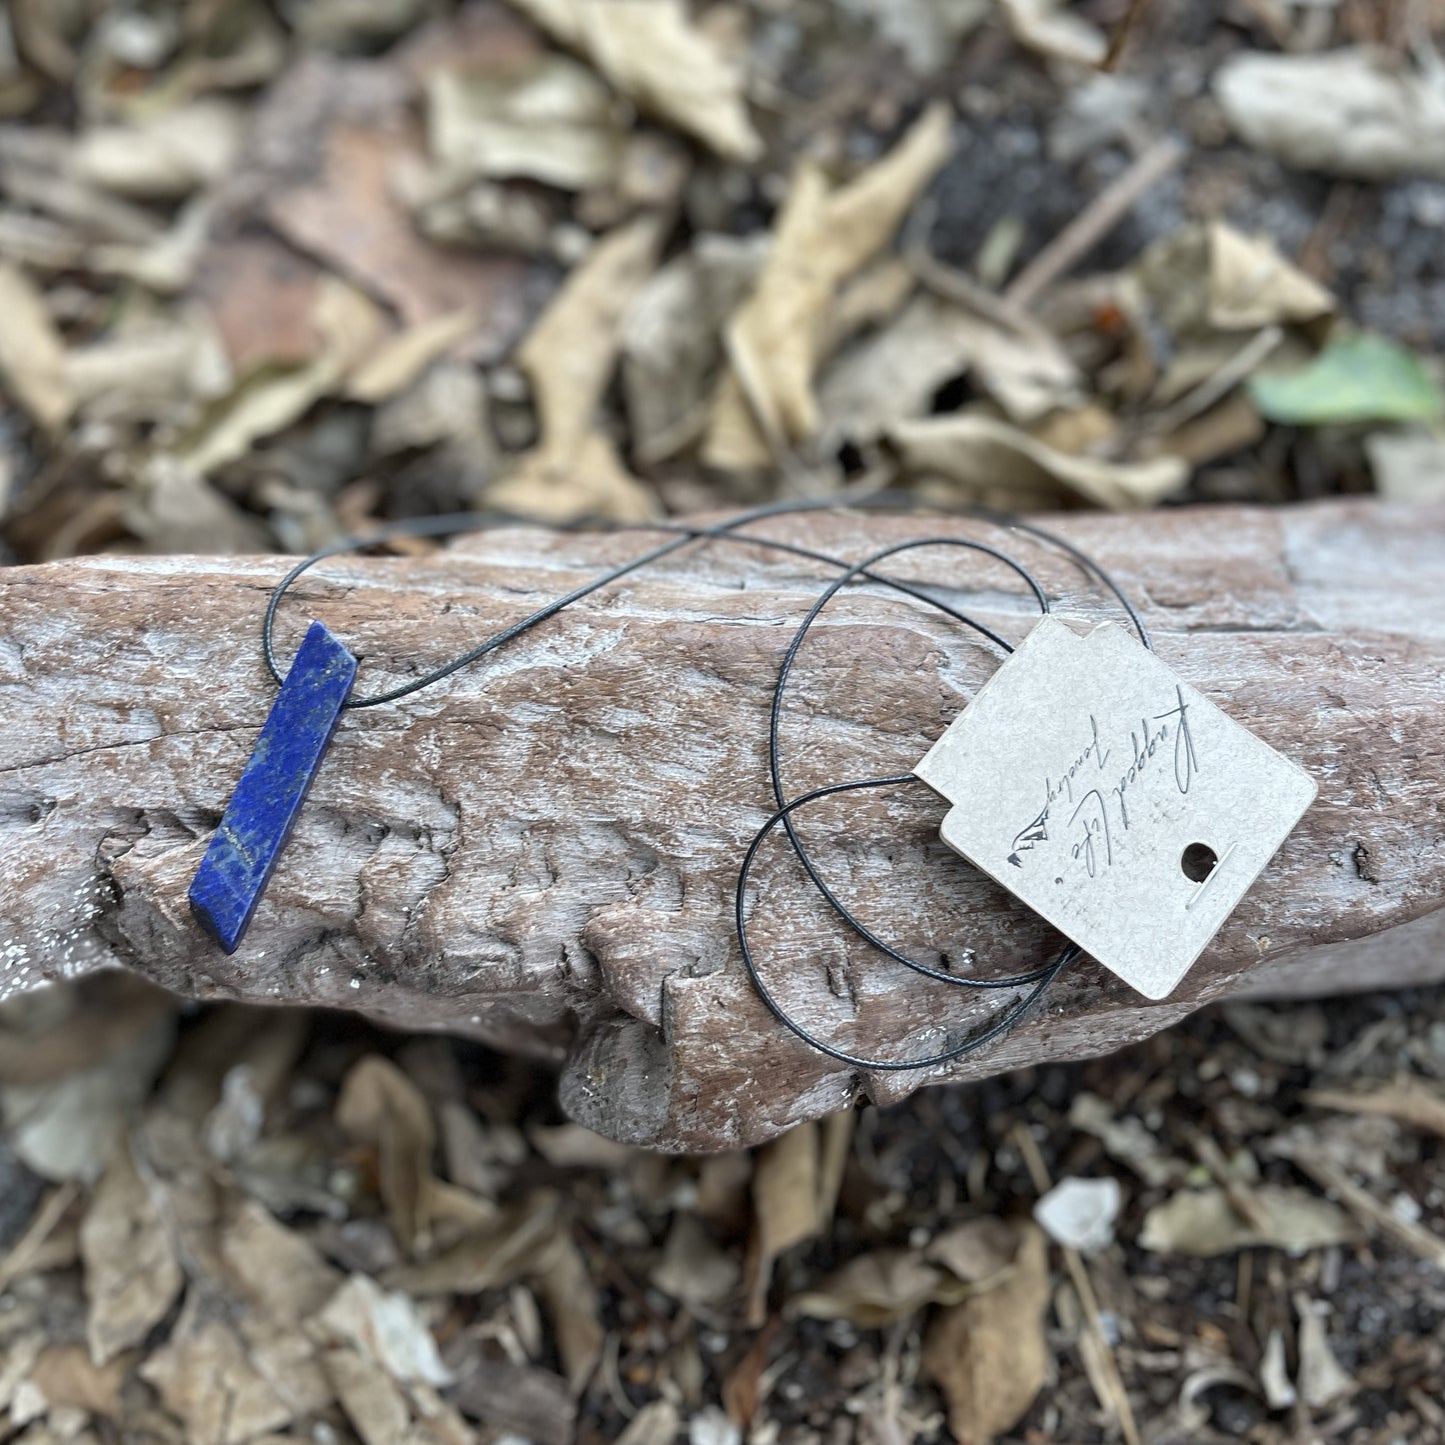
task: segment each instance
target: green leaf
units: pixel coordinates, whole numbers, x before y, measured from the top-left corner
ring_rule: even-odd
[[[1411,352],[1382,337],[1369,334],[1356,334],[1332,343],[1302,370],[1282,375],[1260,375],[1251,379],[1248,389],[1255,406],[1266,419],[1303,426],[1375,421],[1433,420],[1445,413],[1445,397],[1423,362]]]

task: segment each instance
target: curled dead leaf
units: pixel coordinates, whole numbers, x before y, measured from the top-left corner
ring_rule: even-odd
[[[1223,1187],[1181,1191],[1147,1213],[1139,1239],[1141,1247],[1156,1252],[1208,1257],[1262,1244],[1298,1254],[1329,1245],[1351,1242],[1359,1233],[1348,1213],[1330,1201],[1299,1189],[1265,1184],[1249,1190],[1257,1218],[1247,1221],[1235,1208]]]
[[[148,1185],[138,1173],[128,1143],[117,1149],[98,1185],[81,1226],[80,1241],[88,1302],[86,1332],[91,1358],[102,1367],[125,1350],[142,1342],[152,1329],[168,1313],[181,1290],[183,1278],[172,1238]]]
[[[1041,327],[1025,333],[1013,331],[968,309],[928,295],[916,296],[893,322],[840,355],[824,372],[818,391],[824,435],[830,444],[847,439],[863,444],[875,440],[894,423],[924,416],[941,386],[970,372],[1016,423],[1030,424],[1058,407],[1074,405],[1080,400],[1081,384],[1077,369],[1056,339]]]
[[[864,1254],[848,1262],[813,1288],[788,1302],[791,1312],[818,1319],[845,1319],[861,1328],[876,1329],[909,1317],[938,1298],[940,1287],[948,1277],[944,1270],[925,1261],[919,1251],[900,1249]]]
[[[165,111],[131,125],[96,126],[80,136],[74,152],[74,163],[82,179],[123,195],[145,199],[177,200],[219,180],[229,172],[240,154],[246,119],[244,109],[228,101],[208,97]]]
[[[1019,510],[1056,504],[1072,494],[1102,507],[1123,511],[1155,504],[1179,489],[1188,478],[1188,465],[1177,457],[1158,457],[1147,461],[1117,462],[1065,453],[998,419],[970,413],[940,416],[896,424],[888,432],[907,472],[932,475],[962,486],[967,496]]]
[[[760,237],[698,236],[689,252],[663,266],[640,292],[626,322],[622,339],[622,371],[634,453],[644,464],[661,461],[693,443],[706,425],[708,401],[723,359],[721,329],[752,286],[766,253]]]
[[[682,0],[610,0],[603,6],[592,0],[509,0],[566,46],[584,56],[622,93],[647,112],[697,138],[725,159],[742,162],[758,158],[762,144],[746,112],[743,69],[729,62],[705,32],[692,23]]]
[[[1176,335],[1199,335],[1214,331],[1252,330],[1272,325],[1297,325],[1331,316],[1335,309],[1334,297],[1321,285],[1282,256],[1272,238],[1248,234],[1217,220],[1206,225],[1187,226],[1147,248],[1131,270],[1154,309]],[[1229,350],[1238,346],[1237,337],[1226,344]]]
[[[376,1054],[359,1060],[344,1079],[336,1110],[337,1122],[351,1138],[375,1148],[381,1193],[398,1240],[404,1249],[415,1254],[429,1237],[435,1214],[437,1182],[431,1168],[436,1139],[430,1108],[420,1091],[398,1067]]]
[[[404,1267],[388,1272],[383,1281],[389,1288],[417,1295],[473,1293],[514,1282],[538,1269],[557,1231],[561,1205],[555,1194],[539,1193],[505,1211],[492,1225],[480,1227],[424,1263]]]
[[[563,55],[543,55],[524,67],[438,70],[427,81],[429,142],[434,157],[454,184],[459,177],[528,178],[564,189],[579,190],[614,183],[621,165],[626,133],[614,98],[589,70]]]
[[[1102,64],[1108,51],[1108,43],[1102,31],[1066,7],[1066,0],[999,0],[1005,22],[1018,43],[1046,58],[1094,67]]]
[[[730,369],[717,398],[703,450],[704,461],[725,469],[743,469],[768,463],[776,449],[811,437],[820,424],[812,379],[821,360],[820,341],[841,285],[884,247],[951,150],[952,112],[942,103],[929,108],[887,155],[851,182],[831,190],[818,167],[806,163],[798,170],[776,222],[773,244],[753,292],[728,325],[726,338]]]
[[[532,383],[543,447],[561,459],[575,454],[592,427],[596,409],[616,365],[623,321],[631,304],[654,267],[661,240],[661,226],[656,218],[644,217],[604,236],[568,277],[517,353],[517,362]]]
[[[284,1428],[293,1419],[293,1411],[252,1359],[244,1341],[214,1303],[204,1303],[196,1292],[192,1292],[168,1341],[139,1367],[141,1376],[156,1389],[168,1411],[182,1421],[190,1445],[241,1445],[259,1435]]]
[[[0,328],[0,384],[43,430],[54,432],[61,427],[70,414],[72,405],[67,384],[65,346],[51,318],[42,295],[21,270],[8,263],[0,262],[0,315],[5,319]]]
[[[1042,1231],[1031,1225],[1021,1227],[1014,1267],[996,1285],[939,1312],[930,1324],[924,1343],[923,1370],[937,1382],[947,1401],[949,1426],[961,1445],[982,1445],[1016,1426],[1043,1385],[1048,1365],[1048,1348],[1044,1332],[1044,1314],[1050,1297],[1046,1242]]]

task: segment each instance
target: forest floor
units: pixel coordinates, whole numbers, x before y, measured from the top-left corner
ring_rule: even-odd
[[[1439,0],[1093,0],[1070,8],[1035,0],[259,0],[20,0],[0,13],[0,564],[110,551],[307,551],[379,521],[468,507],[612,520],[883,487],[1022,510],[1445,495],[1445,5]],[[751,1153],[675,1159],[614,1145],[562,1120],[548,1069],[453,1040],[394,1036],[349,1015],[188,1006],[113,975],[0,1002],[0,1443],[480,1442],[897,1445],[918,1441],[1445,1441],[1445,990],[1222,1008],[1112,1058],[923,1091],[902,1106],[838,1115]]]

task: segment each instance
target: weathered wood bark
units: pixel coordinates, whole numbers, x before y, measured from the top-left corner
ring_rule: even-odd
[[[563,614],[486,662],[399,704],[348,714],[247,940],[230,959],[205,940],[185,910],[185,888],[272,700],[258,650],[259,617],[279,559],[95,558],[0,574],[0,992],[118,964],[188,995],[351,1008],[403,1027],[452,1030],[564,1060],[562,1098],[574,1117],[606,1133],[667,1148],[720,1148],[753,1142],[842,1105],[860,1088],[891,1101],[945,1073],[859,1078],[787,1036],[755,999],[741,970],[729,912],[739,854],[771,806],[764,773],[764,716],[779,656],[827,570],[774,554],[715,544],[675,556]],[[1319,779],[1320,799],[1173,998],[1151,1005],[1086,959],[1013,1036],[954,1067],[949,1078],[1101,1052],[1152,1033],[1207,1001],[1241,993],[1317,993],[1445,977],[1445,512],[1356,503],[1283,510],[1226,509],[1057,519],[1056,527],[1114,571],[1140,602],[1164,660]],[[908,599],[864,588],[845,597],[806,644],[785,726],[789,789],[911,767],[998,661],[977,639]],[[509,529],[424,560],[337,560],[302,585],[279,630],[289,648],[314,611],[365,654],[362,686],[424,668],[639,547],[638,538]],[[857,794],[823,805],[802,824],[840,890],[882,932],[906,945],[1013,971],[1058,940],[935,840],[940,804],[922,787],[892,796]],[[919,1051],[984,1018],[1001,1001],[927,983],[855,947],[805,888],[781,845],[757,870],[756,944],[778,992],[805,1022],[851,1049]],[[841,514],[770,522],[764,530],[845,556],[962,522]],[[906,574],[944,580],[999,629],[1021,637],[1031,615],[997,566],[923,553]],[[1065,561],[1028,548],[1068,617],[1114,615]]]

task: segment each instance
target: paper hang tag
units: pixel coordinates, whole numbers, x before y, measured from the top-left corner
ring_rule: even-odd
[[[1169,995],[1296,825],[1317,793],[1312,778],[1224,713],[1115,623],[1102,624],[1083,637],[1052,617],[1042,620],[918,764],[916,773],[953,805],[942,823],[941,838],[1139,992],[1155,1000]]]

